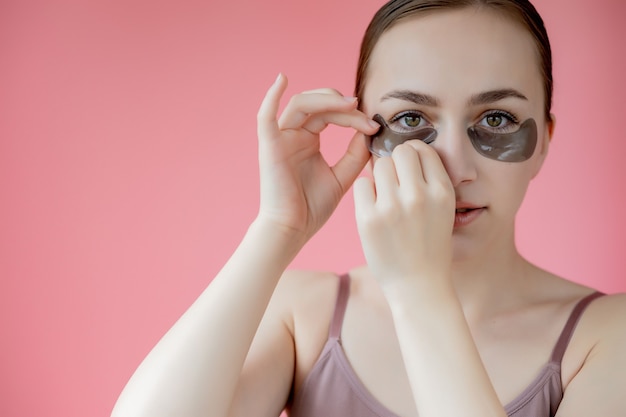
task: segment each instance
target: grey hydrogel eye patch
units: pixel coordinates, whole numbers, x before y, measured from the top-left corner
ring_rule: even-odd
[[[437,135],[437,131],[431,127],[423,127],[411,132],[397,132],[392,130],[381,115],[377,114],[372,117],[381,127],[371,138],[369,145],[369,149],[371,153],[379,157],[391,155],[394,148],[402,143],[411,140],[421,140],[428,144],[434,141]]]
[[[474,147],[481,155],[494,160],[506,162],[522,162],[528,160],[533,154],[536,148],[538,132],[536,123],[534,119],[530,118],[523,122],[517,131],[509,133],[496,133],[480,126],[475,126],[468,128],[467,132],[471,142]]]
[[[509,133],[497,133],[479,126],[475,126],[468,128],[467,132],[473,147],[482,155],[488,158],[505,162],[523,162],[532,156],[536,147],[538,134],[536,122],[531,118],[523,122],[517,131]],[[372,118],[382,126],[371,138],[369,145],[370,152],[380,157],[391,155],[394,148],[400,144],[410,140],[421,140],[428,144],[432,143],[437,138],[437,131],[431,127],[425,127],[411,132],[401,133],[392,130],[381,115],[377,114]]]

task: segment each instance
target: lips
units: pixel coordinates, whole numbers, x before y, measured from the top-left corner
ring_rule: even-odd
[[[486,209],[485,207],[475,205],[467,203],[457,203],[455,213],[454,228],[464,227],[475,221]]]

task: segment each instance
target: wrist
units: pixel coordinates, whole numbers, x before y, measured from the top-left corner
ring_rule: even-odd
[[[450,278],[449,274],[444,272],[421,274],[417,276],[404,277],[391,280],[382,285],[382,289],[389,304],[392,309],[396,309],[400,312],[405,310],[405,308],[432,309],[440,308],[450,303],[458,303],[458,299]]]
[[[300,251],[308,239],[302,231],[296,229],[272,220],[258,216],[250,225],[247,232],[247,236],[259,239],[267,247],[276,247],[286,255],[291,254],[294,256]]]

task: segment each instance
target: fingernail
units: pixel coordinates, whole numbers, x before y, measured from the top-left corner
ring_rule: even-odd
[[[351,103],[353,103],[357,101],[357,97],[352,97],[344,96],[343,99],[348,102]]]
[[[371,120],[368,120],[369,125],[373,127],[374,128],[379,128],[380,126],[380,124],[375,121],[370,119]]]
[[[283,74],[281,73],[283,72],[279,73],[275,81],[276,84],[280,79],[281,79]]]

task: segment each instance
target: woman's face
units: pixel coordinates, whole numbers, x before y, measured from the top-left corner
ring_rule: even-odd
[[[539,170],[547,151],[550,132],[544,116],[544,101],[543,84],[535,46],[531,35],[513,21],[491,10],[466,9],[439,11],[409,18],[398,23],[382,35],[374,49],[368,69],[361,109],[370,117],[379,113],[394,131],[408,131],[425,126],[433,126],[437,131],[436,140],[430,145],[436,149],[454,186],[458,205],[469,205],[486,208],[478,218],[466,226],[455,228],[455,245],[463,245],[463,239],[473,235],[479,230],[486,244],[502,243],[501,239],[512,239],[515,214],[519,208],[529,182]],[[477,126],[499,133],[515,132],[529,117],[537,122],[538,140],[533,156],[524,162],[503,162],[478,154],[468,136],[468,127]]]

